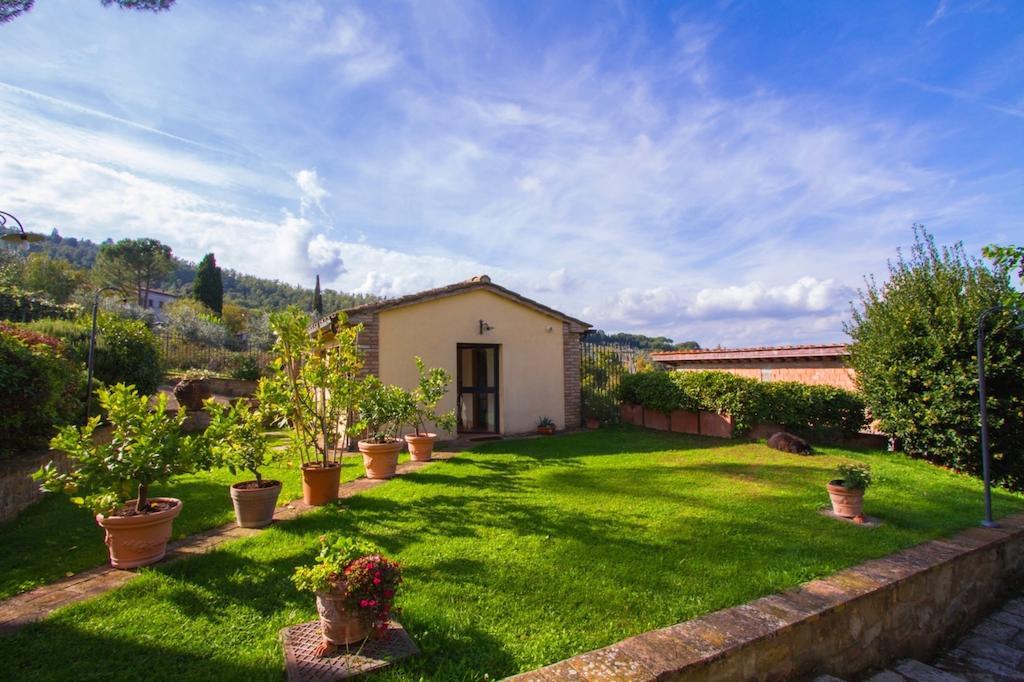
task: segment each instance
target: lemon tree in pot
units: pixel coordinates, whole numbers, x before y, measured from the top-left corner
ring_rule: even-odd
[[[341,473],[339,444],[346,430],[345,426],[357,400],[362,395],[363,383],[358,376],[364,362],[356,340],[362,325],[346,326],[344,317],[340,313],[334,333],[330,336],[323,331],[309,330],[310,318],[295,307],[270,315],[270,324],[276,336],[270,376],[262,378],[255,393],[262,410],[271,415],[276,425],[291,429],[291,448],[302,460],[303,498],[308,505],[322,505],[337,499]]]
[[[153,484],[165,482],[172,476],[209,468],[212,460],[204,437],[183,435],[180,428],[186,416],[183,410],[172,416],[166,411],[167,397],[162,393],[151,410],[149,396],[139,396],[134,386],[118,385],[97,390],[98,401],[112,428],[110,442],[99,442],[92,436],[101,419],[93,417],[83,427],[65,426],[51,441],[51,448],[67,452],[71,461],[70,471],[60,472],[52,461],[39,471],[43,489],[53,492],[67,492],[75,503],[87,506],[96,514],[97,523],[104,528],[112,566],[120,568],[132,568],[153,563],[163,558],[174,520],[181,512],[182,502],[176,498],[149,497],[149,489]]]
[[[313,565],[297,567],[293,575],[293,582],[299,590],[314,592],[324,640],[328,645],[345,645],[359,642],[374,634],[383,634],[388,628],[397,591],[402,581],[400,566],[382,555],[378,548],[368,543],[347,538],[334,534],[320,536],[321,549]]]
[[[838,466],[836,472],[837,478],[831,481],[827,486],[834,513],[838,516],[849,518],[856,518],[862,516],[864,492],[872,482],[872,474],[869,466],[865,464],[844,464]]]
[[[403,440],[398,437],[402,424],[408,423],[416,407],[411,394],[399,386],[385,385],[374,375],[368,375],[364,381],[362,395],[358,403],[360,421],[353,427],[364,431],[365,435],[358,443],[358,447],[363,456],[366,477],[370,479],[385,479],[393,477],[396,472],[398,455],[404,444]]]
[[[451,374],[442,368],[426,368],[421,358],[417,356],[415,360],[419,375],[418,387],[411,394],[413,404],[410,410],[409,424],[416,433],[404,435],[413,461],[427,461],[431,459],[437,434],[427,432],[426,425],[432,422],[438,429],[448,432],[454,431],[456,427],[456,415],[454,410],[438,415],[436,411],[437,405],[446,394],[452,379]]]
[[[245,401],[238,401],[230,406],[221,405],[211,399],[206,402],[206,408],[211,416],[211,421],[205,432],[212,454],[217,463],[226,466],[234,476],[239,471],[247,471],[255,478],[232,484],[229,489],[238,525],[243,527],[259,528],[271,524],[282,487],[280,480],[263,480],[260,468],[270,463],[270,451],[262,425],[263,417]]]

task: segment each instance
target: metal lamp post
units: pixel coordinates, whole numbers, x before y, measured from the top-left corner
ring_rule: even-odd
[[[12,220],[17,227],[17,231],[7,233],[0,237],[4,242],[18,245],[24,250],[28,250],[31,243],[41,241],[46,238],[42,235],[34,233],[26,232],[23,226],[18,218],[8,212],[0,211],[0,228],[6,228],[7,221]]]
[[[90,415],[91,400],[94,369],[94,356],[97,326],[97,318],[99,301],[102,294],[106,291],[118,291],[118,289],[111,287],[104,287],[96,291],[92,308],[91,332],[90,332],[87,363],[87,393],[85,407],[85,418],[87,422]]]
[[[998,305],[984,310],[979,317],[978,324],[977,355],[979,390],[980,420],[985,512],[985,518],[982,522],[982,526],[992,528],[1000,527],[993,519],[992,513],[989,440],[987,414],[987,403],[984,362],[984,325],[986,317],[990,314],[999,310],[1008,309],[1012,310],[1019,315],[1020,311],[1015,308]],[[1024,324],[1020,324],[1016,327],[1024,331]]]

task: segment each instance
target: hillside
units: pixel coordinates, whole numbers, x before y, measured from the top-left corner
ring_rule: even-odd
[[[281,309],[294,304],[305,310],[310,307],[312,299],[312,289],[250,275],[222,267],[222,276],[225,300],[245,307],[272,310]],[[55,258],[63,259],[83,268],[91,268],[96,259],[100,245],[87,239],[63,237],[55,230],[45,241],[33,245],[31,250],[45,253]],[[168,292],[185,295],[190,294],[197,264],[175,257],[176,269],[160,287]],[[324,311],[333,311],[380,299],[371,295],[346,293],[330,289],[322,289]]]

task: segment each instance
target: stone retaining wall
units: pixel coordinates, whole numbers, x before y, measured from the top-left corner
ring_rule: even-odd
[[[8,459],[0,460],[0,523],[13,519],[25,508],[35,502],[44,494],[39,491],[39,485],[31,476],[42,466],[53,459],[61,467],[67,467],[67,456],[63,453],[55,451],[48,451],[18,455]]]
[[[904,657],[926,660],[958,638],[1024,580],[1024,513],[1002,519],[1000,529],[973,528],[949,538],[928,542],[803,585],[798,588],[635,637],[510,679],[520,682],[549,682],[553,680],[675,680],[689,682],[717,680],[788,680],[825,673],[848,679]]]
[[[207,380],[211,393],[215,395],[230,397],[248,397],[254,394],[257,386],[257,381],[217,377],[210,377]],[[172,387],[182,378],[178,375],[168,375],[167,380]]]

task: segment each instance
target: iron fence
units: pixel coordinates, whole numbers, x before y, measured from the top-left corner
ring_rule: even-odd
[[[623,345],[588,342],[584,340],[581,344],[581,396],[582,414],[585,419],[595,418],[603,422],[615,422],[619,420],[618,401],[618,389],[622,376],[636,372],[651,364],[647,351]]]
[[[264,348],[249,343],[243,338],[238,337],[230,339],[230,346],[212,344],[188,338],[184,335],[164,329],[156,331],[156,335],[163,372],[192,369],[204,370],[217,374],[226,375],[242,379],[255,379],[264,374],[271,360],[270,352]]]

